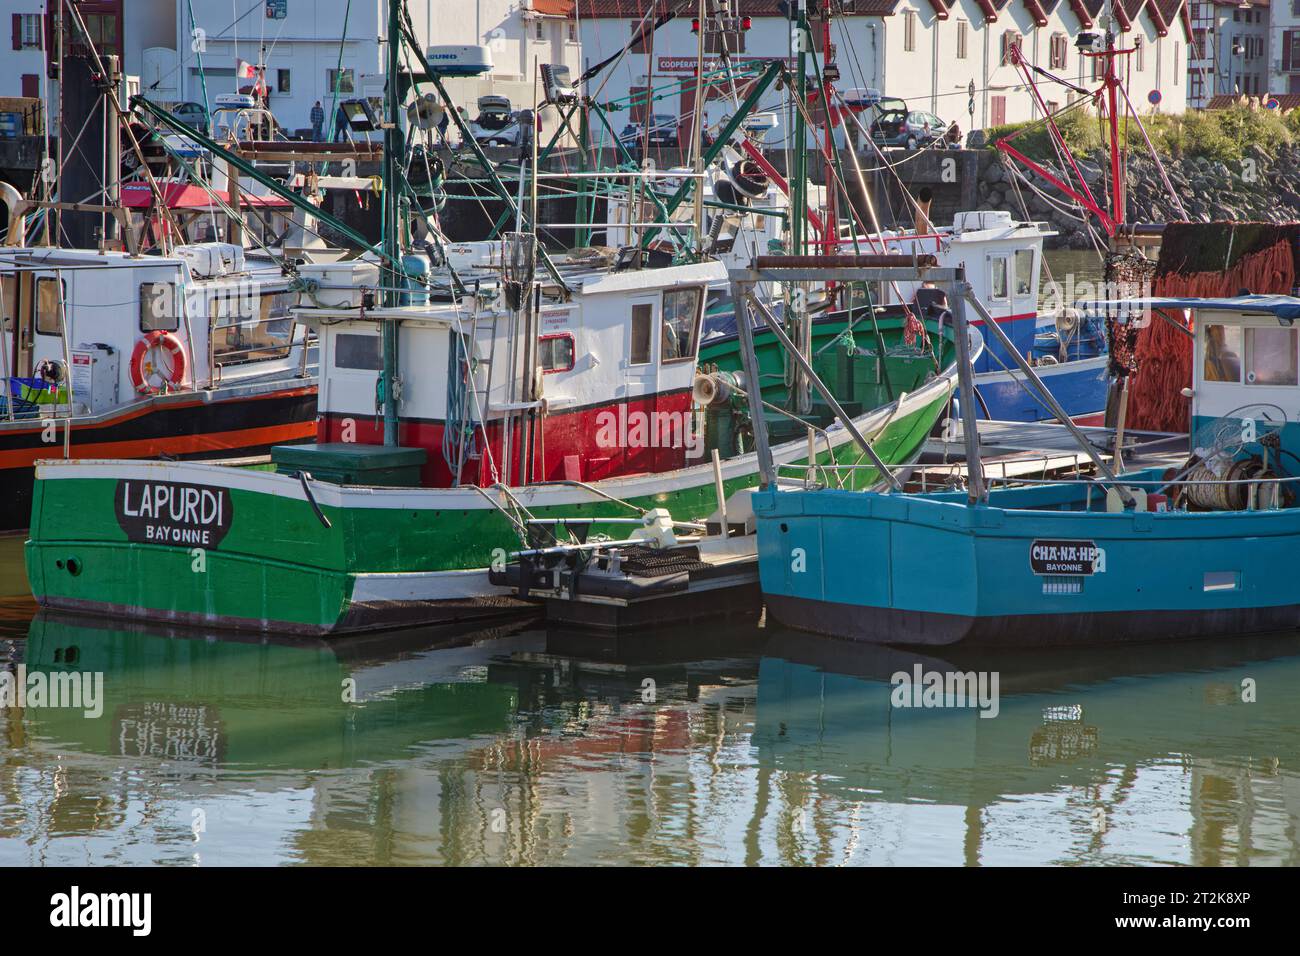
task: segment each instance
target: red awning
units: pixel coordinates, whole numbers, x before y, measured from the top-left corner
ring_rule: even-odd
[[[207,190],[194,184],[164,183],[159,185],[167,207],[174,210],[191,210],[214,211],[222,208],[212,200],[213,195],[221,204],[230,201],[227,192],[220,190]],[[142,209],[150,207],[153,203],[152,191],[147,184],[133,183],[122,186],[121,192],[122,206],[131,209]],[[288,208],[291,204],[283,197],[250,195],[241,193],[241,205],[249,207],[270,208]]]

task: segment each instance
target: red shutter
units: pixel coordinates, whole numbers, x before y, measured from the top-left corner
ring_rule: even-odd
[[[39,76],[36,74],[23,74],[21,78],[22,96],[26,98],[39,98],[40,94],[39,83]]]
[[[17,51],[22,49],[22,14],[12,14],[12,48]]]

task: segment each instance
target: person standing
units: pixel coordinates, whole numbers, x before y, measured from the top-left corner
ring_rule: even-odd
[[[323,142],[323,127],[325,116],[321,103],[318,99],[310,111],[310,119],[312,130],[312,138],[313,142]]]

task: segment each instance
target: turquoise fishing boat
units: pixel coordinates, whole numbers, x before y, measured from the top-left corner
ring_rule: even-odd
[[[933,645],[1073,645],[1251,633],[1300,627],[1300,595],[1292,578],[1300,553],[1300,375],[1300,298],[1244,295],[1228,299],[1135,299],[1122,304],[1127,317],[1159,321],[1172,310],[1194,311],[1194,373],[1189,457],[1181,468],[1116,474],[1092,451],[1100,475],[1076,480],[985,480],[973,453],[967,490],[925,494],[887,491],[848,491],[805,483],[795,488],[772,481],[754,495],[761,580],[769,617],[789,626],[864,642]]]

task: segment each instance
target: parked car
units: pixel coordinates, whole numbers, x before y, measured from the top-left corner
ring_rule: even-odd
[[[208,112],[202,104],[191,102],[183,102],[171,109],[172,115],[188,126],[206,135],[209,130],[209,119]]]
[[[648,134],[648,145],[653,146],[677,146],[679,142],[679,127],[677,118],[669,114],[654,114],[650,119]],[[645,124],[628,123],[620,133],[619,138],[622,143],[629,148],[635,148],[644,144],[647,140]]]
[[[485,95],[478,99],[479,114],[469,125],[470,132],[478,143],[485,146],[519,146],[522,141],[522,131],[520,123],[520,113],[513,111],[509,99],[498,95]]]
[[[871,137],[877,144],[885,146],[901,146],[914,150],[944,137],[949,125],[934,114],[923,111],[909,111],[902,100],[892,99],[883,99],[876,105],[877,117],[870,126]]]

